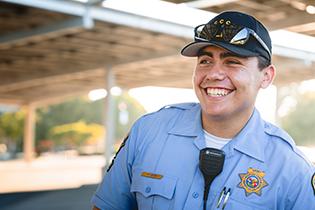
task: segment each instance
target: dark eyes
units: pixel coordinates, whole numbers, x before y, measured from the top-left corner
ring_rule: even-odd
[[[229,60],[225,63],[230,64],[242,64],[238,61],[234,60]],[[203,60],[202,60],[198,63],[203,64],[207,64],[211,63],[209,60],[205,59]]]
[[[210,63],[210,61],[205,59],[203,60],[202,61],[201,59],[200,64],[206,64]]]
[[[226,62],[229,64],[240,64],[240,62],[234,60],[230,60]]]

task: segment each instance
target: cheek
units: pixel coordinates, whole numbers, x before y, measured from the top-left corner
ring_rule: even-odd
[[[198,80],[199,82],[199,78],[197,74],[196,73],[195,71],[194,74],[192,78],[194,86],[198,85],[199,84]]]
[[[200,72],[201,71],[195,71],[193,77],[193,81],[194,85],[199,85],[201,82],[203,77],[202,76]]]
[[[241,74],[237,73],[239,74],[230,75],[231,80],[230,80],[234,87],[238,90],[237,93],[246,94],[244,95],[249,96],[253,90],[254,88],[255,90],[253,79],[250,75],[246,74]]]

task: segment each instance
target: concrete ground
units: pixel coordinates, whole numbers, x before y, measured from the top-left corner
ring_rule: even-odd
[[[30,192],[8,193],[0,194],[0,209],[3,210],[58,210],[91,210],[92,208],[91,199],[98,186],[96,183],[92,185],[84,185],[79,188],[59,190],[40,191]]]
[[[27,162],[22,159],[17,159],[4,161],[0,161],[0,193],[12,193],[23,192],[42,191],[77,188],[84,185],[91,185],[100,183],[102,176],[105,163],[105,159],[103,155],[81,156],[71,156],[67,153],[61,154],[53,154],[37,158],[30,162]]]

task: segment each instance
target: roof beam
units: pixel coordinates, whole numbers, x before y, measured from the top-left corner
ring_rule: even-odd
[[[54,11],[77,16],[88,16],[89,19],[94,19],[121,25],[153,31],[178,36],[187,37],[191,38],[192,34],[192,27],[185,25],[157,19],[151,18],[144,16],[107,8],[103,8],[92,6],[88,6],[71,2],[53,1],[31,0],[24,1],[16,0],[1,0],[1,1],[23,5],[42,9]]]
[[[42,94],[35,98],[31,98],[23,99],[21,97],[17,99],[18,98],[12,98],[11,99],[9,95],[4,95],[0,93],[0,102],[1,104],[5,104],[12,105],[12,104],[17,105],[25,105],[30,103],[34,103],[37,106],[39,106],[47,104],[58,103],[72,97],[76,97],[81,96],[86,94],[91,90],[87,88],[82,88],[81,90],[75,91],[70,93],[68,92],[53,94]]]
[[[274,46],[273,50],[273,54],[281,56],[294,58],[299,59],[305,61],[306,66],[307,65],[311,65],[311,62],[315,62],[315,53],[305,51],[296,49],[293,49],[288,47],[277,45],[279,46]],[[295,56],[292,56],[293,55]]]
[[[95,68],[89,68],[91,69],[86,69],[82,70],[82,69],[69,72],[60,72],[52,74],[41,75],[33,76],[28,78],[24,78],[16,81],[3,84],[0,84],[0,93],[3,93],[18,90],[24,88],[31,88],[31,87],[44,85],[57,83],[71,81],[75,79],[83,79],[87,77],[87,75],[102,75],[102,73],[103,69]]]
[[[137,57],[139,58],[134,59],[121,61],[111,64],[107,65],[110,66],[117,67],[126,66],[126,69],[129,69],[133,64],[137,64],[136,65],[140,62],[145,62],[154,59],[166,58],[172,56],[179,56],[180,54],[180,50],[182,49],[177,49],[175,50],[170,52],[164,53],[160,53],[150,54],[147,56]],[[149,63],[146,64],[149,65]]]
[[[26,1],[14,0],[2,0],[2,1],[19,4],[49,10],[80,16],[86,16],[87,12],[90,19],[95,19],[116,24],[158,32],[186,38],[193,38],[192,35],[193,27],[177,23],[166,21],[145,16],[138,14],[133,14],[126,12],[107,8],[103,8],[78,4],[70,2],[52,1],[30,0]],[[281,51],[282,47],[274,43],[273,47],[274,49],[274,54],[288,57],[301,59],[301,57],[295,53],[296,49],[287,47],[288,51],[283,53]],[[285,22],[288,25],[294,25],[298,24],[297,19],[302,19],[304,18],[299,16],[299,18],[295,17],[289,17],[290,20],[286,19]],[[315,53],[311,52],[303,51],[302,54],[306,54],[307,52],[309,58],[314,62]],[[313,16],[306,14],[304,15],[312,20],[307,21],[315,20]],[[268,26],[269,30],[273,30],[275,28]],[[281,25],[282,23],[277,22],[276,25]],[[294,24],[291,23],[293,20]],[[280,52],[282,54],[277,54]]]
[[[211,7],[213,6],[225,4],[237,1],[239,0],[196,0],[198,1],[193,1],[185,3],[181,3],[181,5],[185,5],[192,8],[196,8],[199,9]]]
[[[89,1],[85,3],[87,4],[90,5],[94,5],[102,2],[105,0],[88,0]]]
[[[91,76],[95,75],[97,76],[101,75],[105,75],[103,67],[99,66],[92,66],[87,69],[76,69],[72,71],[64,71],[51,74],[42,75],[38,75],[26,78],[21,79],[16,81],[2,84],[0,84],[0,93],[3,93],[21,89],[22,88],[30,88],[36,86],[52,84],[61,82],[65,82],[70,81],[74,79],[83,79],[87,77],[86,74]],[[135,62],[139,62],[147,60],[160,58],[164,57],[168,57],[174,55],[179,55],[179,50],[175,50],[177,51],[166,53],[158,53],[147,56],[142,57],[132,60],[127,60],[123,62],[113,63],[106,65],[111,67],[118,66],[125,66],[125,64],[131,64]]]
[[[82,30],[83,29],[85,29],[84,24],[83,18],[79,17],[75,17],[77,18],[73,18],[54,23],[50,25],[41,26],[33,29],[26,30],[20,31],[5,35],[0,37],[0,49],[7,49],[15,45],[21,45],[26,44],[30,42],[37,42],[43,40],[45,40],[57,37],[67,34],[72,34]]]
[[[34,103],[37,107],[38,106],[49,104],[59,103],[67,99],[72,98],[79,97],[85,95],[92,89],[84,88],[83,89],[69,93],[65,92],[66,93],[61,93],[49,95],[40,95],[39,97],[35,98],[33,98],[30,100],[23,101],[23,105],[24,104]],[[83,90],[84,89],[86,90]]]
[[[23,105],[27,103],[24,103],[22,99],[18,98],[14,98],[4,97],[4,96],[0,94],[0,102],[1,104],[12,105]]]
[[[0,1],[16,4],[32,7],[36,8],[49,10],[66,14],[78,16],[84,16],[84,13],[85,15],[87,9],[85,5],[77,4],[73,2],[52,1],[32,0],[23,1],[19,0],[2,0]]]
[[[271,31],[281,29],[304,24],[311,23],[315,21],[314,15],[309,14],[305,12],[304,13],[296,15],[291,15],[288,17],[282,20],[274,21],[264,22],[264,25]]]
[[[254,1],[240,1],[236,3],[238,4],[245,7],[251,8],[256,10],[260,10],[266,12],[266,11],[270,12],[271,11],[275,11],[275,8],[271,6],[260,3],[258,3]]]

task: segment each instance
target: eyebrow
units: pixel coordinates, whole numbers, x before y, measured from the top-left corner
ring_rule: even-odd
[[[208,57],[213,57],[213,54],[209,52],[201,51],[199,51],[197,55],[197,57],[199,57],[205,55],[210,56]]]
[[[249,57],[245,56],[239,55],[238,54],[230,52],[224,52],[226,53],[221,53],[220,56],[221,60],[222,58],[231,57],[236,57],[245,59]],[[199,52],[197,56],[199,57],[205,55],[210,56],[208,57],[213,57],[213,53],[209,52],[208,52],[203,51]]]

